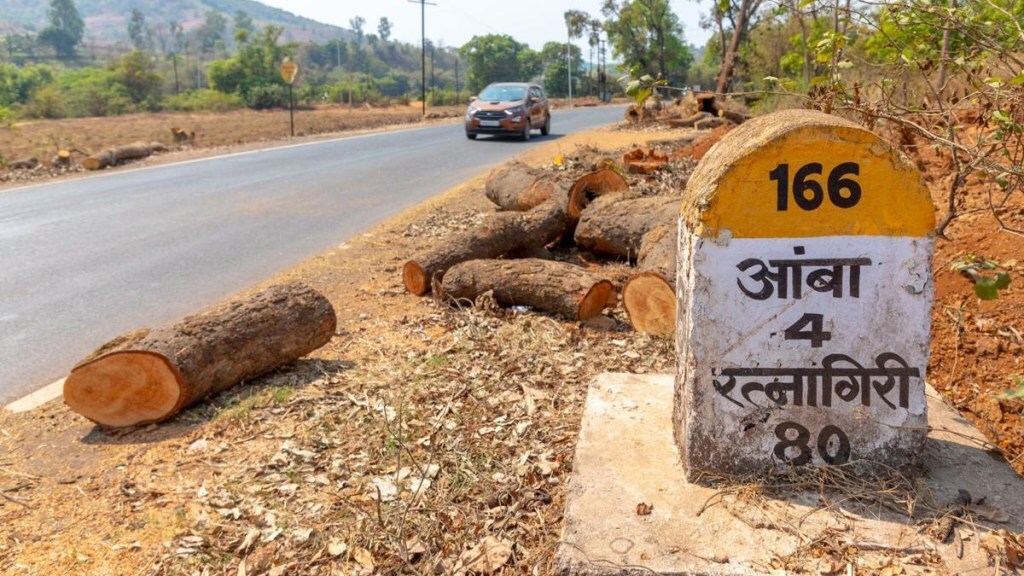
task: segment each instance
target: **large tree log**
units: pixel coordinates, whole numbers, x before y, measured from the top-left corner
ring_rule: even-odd
[[[403,282],[409,292],[421,296],[430,293],[432,280],[438,275],[444,275],[447,270],[456,264],[470,260],[500,257],[511,252],[523,252],[545,247],[561,238],[571,224],[567,211],[568,194],[561,194],[551,198],[539,206],[525,212],[503,212],[495,214],[477,228],[456,235],[449,239],[418,253],[403,265]]]
[[[274,286],[183,320],[172,326],[151,330],[141,330],[109,342],[73,369],[64,384],[64,400],[71,409],[105,427],[121,427],[164,420],[203,398],[260,375],[309,353],[326,344],[334,334],[337,319],[330,301],[313,289],[298,282]]]
[[[82,162],[82,166],[88,170],[97,170],[112,166],[122,161],[138,159],[147,157],[155,152],[165,151],[166,147],[160,143],[149,143],[138,142],[125,146],[112,148],[86,158]]]
[[[624,177],[613,169],[605,167],[599,168],[580,177],[575,181],[569,192],[569,199],[568,214],[573,222],[578,221],[584,208],[594,199],[598,197],[627,191],[629,186]]]
[[[662,196],[635,198],[629,199],[620,194],[598,198],[584,210],[575,231],[575,240],[579,248],[597,253],[632,258],[637,256],[644,234],[658,225],[670,223],[678,217],[681,198],[672,196]]]
[[[31,157],[26,159],[11,162],[7,165],[10,170],[29,170],[34,169],[39,166],[39,160],[35,157]]]
[[[554,183],[549,181],[539,187],[535,186],[545,176],[543,171],[529,167],[519,161],[512,161],[492,171],[488,176],[485,186],[485,196],[502,210],[525,211],[539,205],[549,198],[555,190]]]
[[[623,304],[633,328],[640,332],[662,336],[670,336],[674,334],[676,321],[676,296],[675,285],[677,261],[677,240],[678,222],[659,226],[652,229],[644,235],[639,254],[637,267],[640,272],[628,280],[622,290]]]
[[[614,302],[615,289],[612,283],[581,268],[566,263],[533,259],[519,260],[474,260],[461,263],[448,270],[444,277],[442,285],[444,294],[450,298],[475,300],[479,296],[492,290],[495,299],[501,306],[524,305],[546,312],[557,314],[572,320],[585,320],[599,314],[610,302]]]

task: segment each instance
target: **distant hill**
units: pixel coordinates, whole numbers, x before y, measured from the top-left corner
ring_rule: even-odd
[[[355,35],[349,30],[325,24],[250,0],[76,0],[75,4],[86,24],[85,40],[89,42],[110,43],[129,42],[127,24],[132,10],[137,8],[145,15],[147,26],[157,33],[166,33],[170,21],[177,21],[187,31],[197,28],[202,24],[206,11],[213,10],[223,13],[228,19],[228,34],[230,38],[232,19],[237,11],[245,11],[259,28],[268,23],[284,27],[283,41],[306,41],[323,42],[335,39],[349,40]],[[49,2],[45,0],[0,0],[0,34],[31,32],[37,32],[48,25],[47,16]]]

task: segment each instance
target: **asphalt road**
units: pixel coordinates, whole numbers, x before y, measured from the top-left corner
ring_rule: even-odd
[[[529,148],[568,134],[621,120],[622,106],[554,111],[551,135],[526,142],[485,137],[469,142],[458,123],[287,146],[136,170],[121,170],[73,180],[0,191],[0,406],[65,376],[75,362],[107,340],[129,330],[168,323],[259,282],[357,234],[399,212],[486,171]]]

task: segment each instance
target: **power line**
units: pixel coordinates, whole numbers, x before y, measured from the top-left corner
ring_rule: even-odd
[[[409,2],[421,4],[421,91],[422,113],[425,118],[426,112],[426,74],[425,45],[425,6],[428,5],[436,6],[437,4],[433,2],[428,2],[425,0],[408,0]]]

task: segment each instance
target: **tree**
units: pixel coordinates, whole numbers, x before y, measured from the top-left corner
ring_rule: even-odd
[[[50,45],[55,51],[59,59],[66,60],[74,57],[76,47],[81,41],[84,34],[84,23],[75,5],[73,0],[51,0],[50,7],[48,11],[49,26],[39,33],[38,40],[42,43]]]
[[[162,78],[154,70],[154,65],[151,57],[146,53],[140,50],[134,50],[124,56],[118,66],[117,70],[120,81],[128,95],[135,104],[149,103],[154,104],[159,100]]]
[[[364,30],[364,26],[366,22],[364,18],[360,16],[356,16],[349,21],[350,26],[356,36],[356,42],[361,45],[363,42],[365,33]]]
[[[217,60],[211,64],[209,75],[212,87],[221,92],[239,94],[249,107],[262,108],[287,105],[287,91],[278,71],[280,64],[286,56],[293,56],[297,48],[295,44],[279,45],[278,41],[283,31],[282,27],[267,25],[260,34],[240,34],[242,42],[236,55],[226,60]]]
[[[606,18],[604,26],[612,46],[616,53],[621,56],[626,67],[642,74],[658,76],[672,83],[685,83],[687,69],[694,58],[684,42],[681,24],[666,0],[604,0],[602,11]]]
[[[722,63],[716,85],[716,92],[724,93],[729,90],[739,57],[741,45],[746,42],[749,32],[756,24],[756,18],[763,0],[717,0],[712,7],[713,17],[718,24],[723,48]],[[726,19],[731,25],[731,30],[727,35],[724,25]],[[725,38],[728,34],[730,40],[726,45]]]
[[[196,31],[196,37],[201,51],[205,53],[212,52],[217,45],[224,42],[227,25],[227,18],[222,14],[214,10],[208,10],[205,14],[203,23]]]
[[[133,7],[128,25],[128,33],[133,46],[137,50],[145,50],[147,41],[146,32],[146,26],[145,17],[141,11]]]
[[[543,65],[544,86],[549,95],[560,97],[568,95],[568,77],[566,51],[568,46],[570,56],[568,60],[572,62],[573,94],[578,93],[576,82],[582,75],[581,65],[582,61],[580,49],[574,45],[556,42],[548,42],[543,47],[540,54]]]
[[[386,45],[389,40],[393,26],[387,17],[381,17],[378,26],[377,30],[380,37]]]
[[[243,10],[237,10],[234,16],[233,23],[233,32],[236,33],[240,30],[243,30],[252,33],[256,31],[255,25],[251,17]]]
[[[540,56],[525,44],[516,41],[508,35],[489,34],[482,36],[475,36],[458,50],[468,67],[467,88],[474,93],[488,84],[497,81],[528,81],[540,72],[541,62]]]

